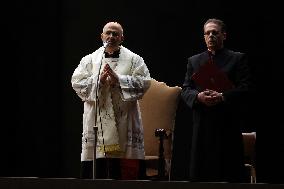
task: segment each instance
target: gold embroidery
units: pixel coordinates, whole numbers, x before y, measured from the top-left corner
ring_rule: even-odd
[[[98,147],[98,150],[101,152],[107,152],[120,151],[120,147],[119,144],[114,144],[112,145],[102,145]]]

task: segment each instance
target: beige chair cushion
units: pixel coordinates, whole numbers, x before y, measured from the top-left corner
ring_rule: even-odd
[[[155,137],[155,129],[161,128],[167,131],[172,131],[175,121],[176,110],[180,92],[181,92],[181,88],[176,86],[177,87],[168,87],[165,83],[157,81],[153,79],[150,87],[141,100],[139,100],[139,104],[141,109],[143,128],[144,126],[144,133],[145,151],[146,159],[151,159],[151,158],[155,159],[159,154],[159,141],[157,137]],[[169,138],[164,140],[164,150],[165,148],[164,154],[166,159],[171,159],[171,141],[172,143],[171,136]]]

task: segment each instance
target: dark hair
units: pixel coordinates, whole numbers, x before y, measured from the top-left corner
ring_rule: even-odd
[[[225,24],[222,20],[214,18],[210,18],[212,19],[209,19],[205,22],[204,27],[209,23],[211,23],[211,22],[216,24],[220,26],[221,27],[221,31],[224,32],[226,32],[226,28],[227,29]]]

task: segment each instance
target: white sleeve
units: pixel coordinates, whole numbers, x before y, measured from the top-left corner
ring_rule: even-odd
[[[93,67],[91,55],[87,55],[81,59],[80,63],[73,73],[71,80],[72,86],[75,91],[80,98],[84,101],[95,101],[96,97],[97,79],[98,74],[93,74],[92,69],[93,71]]]
[[[131,75],[123,75],[117,74],[119,79],[120,87],[122,91],[122,99],[126,101],[129,101],[141,99],[144,94],[150,86],[151,80],[149,71],[142,57],[138,56],[133,59]]]

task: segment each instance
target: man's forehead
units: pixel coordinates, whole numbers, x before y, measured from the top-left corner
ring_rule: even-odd
[[[119,24],[115,23],[109,23],[105,25],[104,29],[106,30],[113,29],[117,30],[121,30],[121,26]]]
[[[220,29],[220,26],[219,25],[212,22],[211,22],[207,24],[206,25],[204,28],[206,30],[219,29]]]
[[[105,27],[105,30],[119,30],[119,27],[112,25]]]

